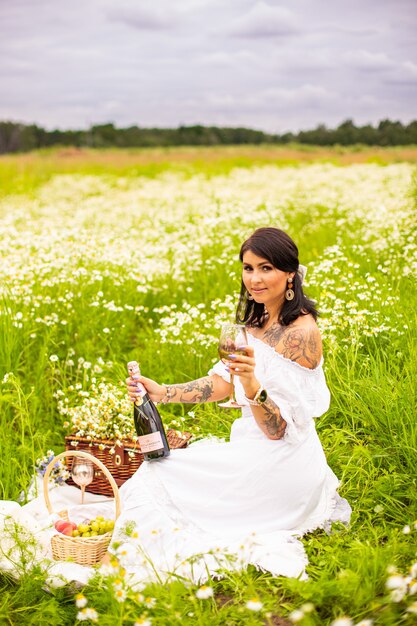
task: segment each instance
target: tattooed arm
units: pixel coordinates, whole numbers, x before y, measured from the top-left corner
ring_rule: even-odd
[[[226,397],[230,391],[230,384],[225,381],[218,375],[214,375],[201,378],[187,383],[181,384],[166,385],[164,396],[161,401],[168,402],[193,403],[200,403],[216,401],[220,400]]]
[[[161,385],[148,378],[141,376],[134,380],[129,377],[126,381],[130,398],[134,401],[138,391],[135,383],[140,382],[145,387],[152,401],[159,402],[198,403],[218,401],[227,397],[230,392],[230,384],[224,380],[218,375],[214,375],[201,378],[196,380],[181,384],[165,385]]]
[[[262,404],[258,406],[252,405],[250,406],[253,415],[259,427],[270,440],[279,440],[284,436],[286,427],[286,421],[282,418],[281,413],[279,408],[271,398],[267,397],[266,401]]]
[[[282,417],[278,406],[272,399],[268,397],[265,402],[260,405],[250,405],[251,410],[255,420],[262,431],[269,439],[276,440],[281,439],[284,435],[286,426],[286,422]],[[236,354],[229,364],[230,371],[241,381],[245,394],[248,399],[253,399],[261,385],[254,375],[255,364],[254,351],[253,346],[246,346],[245,351],[246,355]]]
[[[269,328],[263,335],[263,341],[269,344],[280,354],[286,358],[296,362],[304,367],[312,369],[318,366],[320,362],[322,351],[320,334],[316,325],[295,325],[284,327],[277,323]],[[286,423],[281,414],[279,406],[269,397],[262,405],[250,405],[252,413],[259,427],[269,439],[278,440],[285,435]],[[240,378],[247,397],[252,400],[261,385],[254,375],[254,369],[255,365],[253,347],[247,347],[245,356],[237,355],[229,366],[232,373]]]
[[[322,345],[319,329],[315,326],[292,326],[285,328],[281,326],[273,327],[265,333],[264,340],[275,348],[276,351],[284,357],[294,361],[306,368],[313,369],[319,365],[322,353]],[[268,397],[265,403],[259,406],[251,405],[252,412],[261,430],[271,439],[281,439],[284,435],[286,426],[286,422],[282,417],[279,408],[272,399]],[[253,398],[253,394],[248,398]]]

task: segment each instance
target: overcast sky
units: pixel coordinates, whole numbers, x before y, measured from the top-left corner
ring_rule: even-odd
[[[333,127],[350,117],[358,124],[375,123],[384,118],[398,119],[405,123],[417,118],[417,0],[63,0],[0,0],[0,119],[36,123],[47,128],[82,128],[111,121],[118,126],[130,125],[168,127],[194,124],[243,126],[277,132],[312,128],[321,122]]]

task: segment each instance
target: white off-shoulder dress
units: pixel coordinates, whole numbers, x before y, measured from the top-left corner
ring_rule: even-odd
[[[284,437],[280,440],[269,440],[256,423],[239,381],[235,380],[237,401],[246,405],[242,410],[242,416],[233,422],[229,442],[202,440],[185,449],[173,450],[168,458],[160,462],[146,463],[121,488],[123,511],[117,523],[120,540],[124,543],[122,527],[136,528],[135,537],[127,540],[122,547],[131,566],[140,577],[153,569],[163,578],[173,573],[199,580],[218,571],[219,567],[240,568],[250,564],[278,575],[297,577],[304,576],[307,560],[300,536],[319,527],[329,527],[332,521],[349,522],[350,506],[337,494],[338,480],[328,465],[315,428],[314,418],[324,414],[329,406],[330,395],[325,379],[322,362],[316,369],[305,368],[277,353],[272,347],[250,335],[249,343],[254,346],[256,364],[255,375],[279,408],[287,424]],[[220,361],[209,372],[230,380],[224,364]]]
[[[273,348],[250,335],[249,343],[254,346],[256,363],[255,375],[279,408],[287,424],[282,440],[269,440],[256,424],[239,380],[235,380],[237,401],[246,405],[231,427],[230,442],[203,439],[184,449],[172,450],[169,457],[161,461],[144,464],[120,489],[122,512],[116,523],[114,538],[119,544],[114,550],[133,581],[164,580],[178,576],[198,583],[226,569],[241,569],[250,564],[276,575],[304,578],[307,559],[300,537],[307,532],[321,527],[329,528],[332,521],[349,522],[350,506],[337,494],[338,480],[328,465],[313,421],[329,408],[329,393],[321,363],[315,370],[307,369],[277,354]],[[51,557],[50,539],[53,534],[44,501],[41,496],[21,507],[15,502],[0,501],[0,545],[4,554],[13,546],[3,531],[8,519],[13,518],[33,533],[43,546],[37,558]],[[108,498],[88,494],[88,504],[79,505],[79,492],[75,487],[64,486],[53,489],[50,495],[55,512],[68,507],[69,518],[76,522],[99,515],[114,517],[114,501]],[[48,569],[52,578],[86,582],[94,570],[72,563],[57,562]],[[220,361],[210,371],[229,381],[229,375]],[[0,557],[0,569],[11,568],[10,562]]]

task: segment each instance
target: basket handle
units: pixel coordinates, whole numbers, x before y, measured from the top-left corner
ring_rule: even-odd
[[[46,468],[43,480],[43,491],[46,505],[49,513],[53,512],[49,496],[48,480],[51,472],[57,461],[65,457],[71,457],[76,456],[87,459],[99,467],[108,479],[113,490],[115,501],[116,519],[120,516],[121,509],[119,491],[116,483],[113,477],[105,465],[101,461],[91,454],[82,451],[71,450],[65,451],[59,454],[52,459]]]

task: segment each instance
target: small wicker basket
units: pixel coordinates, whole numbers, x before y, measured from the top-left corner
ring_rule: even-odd
[[[61,533],[53,536],[51,540],[52,553],[55,560],[71,560],[77,563],[85,566],[89,566],[99,562],[106,552],[112,536],[112,532],[108,532],[104,534],[92,537],[73,537],[65,535]],[[115,520],[120,516],[120,498],[117,486],[112,476],[104,464],[91,454],[80,451],[66,451],[53,458],[45,470],[43,482],[43,489],[46,506],[50,515],[53,511],[49,497],[48,484],[49,476],[57,461],[65,457],[81,457],[89,460],[96,465],[102,471],[109,481],[113,491],[115,502]],[[68,520],[68,512],[65,510],[58,513],[61,518]]]

